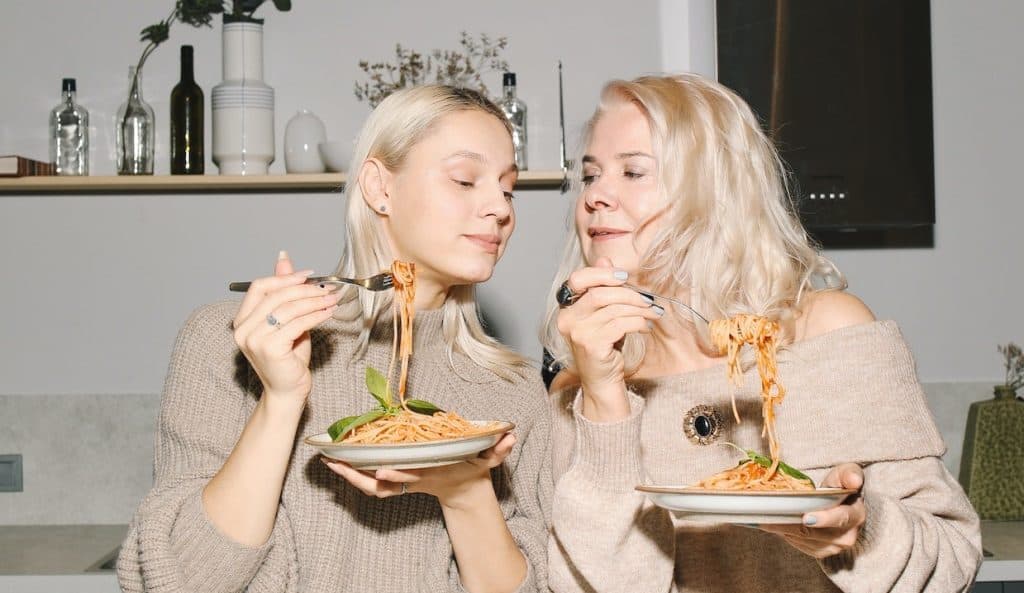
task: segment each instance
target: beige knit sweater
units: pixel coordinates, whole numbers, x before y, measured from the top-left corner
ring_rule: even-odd
[[[247,547],[220,534],[204,513],[200,491],[226,460],[257,401],[260,383],[235,346],[230,325],[239,304],[227,302],[201,308],[187,321],[176,342],[164,390],[155,444],[154,487],[137,510],[117,564],[122,591],[177,592],[424,592],[463,591],[437,499],[424,493],[377,499],[363,494],[321,464],[316,450],[300,441],[307,435],[323,432],[336,419],[365,411],[374,403],[363,385],[366,365],[386,371],[391,351],[391,318],[377,324],[365,357],[355,357],[356,324],[332,320],[313,332],[312,365],[314,385],[299,429],[272,536],[263,547]],[[456,354],[452,366],[445,355],[441,311],[419,312],[415,318],[414,349],[409,375],[408,392],[472,419],[505,419],[516,423],[517,443],[503,467],[492,472],[496,491],[511,532],[528,560],[528,574],[521,592],[546,591],[546,541],[550,484],[548,403],[540,380],[505,381]]]
[[[736,393],[742,424],[733,422],[724,365],[685,374],[629,384],[632,415],[619,423],[591,423],[578,412],[579,396],[574,388],[553,395],[554,413],[552,432],[553,468],[556,483],[552,514],[554,536],[549,545],[550,588],[557,593],[582,592],[856,592],[963,591],[971,584],[981,561],[979,521],[961,489],[939,460],[945,450],[916,377],[913,360],[894,322],[875,322],[842,329],[798,343],[778,354],[780,380],[789,392],[778,410],[777,429],[784,459],[819,482],[831,467],[846,461],[864,465],[867,519],[854,550],[819,562],[791,547],[778,536],[751,527],[687,522],[648,502],[634,487],[639,484],[686,485],[736,464],[737,451],[717,443],[728,441],[763,451],[758,371],[746,367],[746,386]],[[683,433],[683,414],[700,403],[716,408],[725,425],[715,445],[692,444]]]

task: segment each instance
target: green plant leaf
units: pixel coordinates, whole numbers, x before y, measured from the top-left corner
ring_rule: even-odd
[[[792,477],[796,479],[809,481],[813,482],[809,476],[783,462],[780,461],[779,466],[779,470],[783,473],[787,474]]]
[[[784,462],[780,461],[778,467],[779,471],[796,479],[810,481],[812,481],[810,477],[789,465]],[[772,462],[769,457],[760,454],[748,449],[747,454],[750,460],[767,469],[771,467]]]
[[[348,426],[350,424],[360,416],[350,416],[341,419],[332,424],[327,431],[333,442],[337,442],[338,438]]]
[[[365,380],[367,388],[385,411],[392,411],[394,408],[392,395],[389,388],[387,379],[382,373],[371,367],[366,367]]]
[[[328,430],[332,437],[332,442],[339,442],[350,432],[356,428],[374,421],[384,416],[388,413],[381,409],[374,409],[359,416],[353,417],[348,417],[338,421]],[[331,430],[338,426],[336,437]]]
[[[434,404],[423,400],[415,399],[410,399],[405,402],[406,406],[412,411],[421,414],[431,416],[437,413],[445,411]]]

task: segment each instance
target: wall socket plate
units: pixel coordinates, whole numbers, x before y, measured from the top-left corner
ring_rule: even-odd
[[[23,491],[22,455],[18,454],[10,454],[8,455],[0,455],[0,492],[19,492]]]

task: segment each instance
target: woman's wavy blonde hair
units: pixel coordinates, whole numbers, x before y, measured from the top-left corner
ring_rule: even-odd
[[[492,115],[500,121],[511,136],[511,127],[499,108],[482,94],[470,89],[439,85],[423,85],[394,92],[376,107],[366,122],[356,142],[349,168],[350,180],[346,187],[346,236],[343,254],[337,268],[337,274],[349,277],[366,277],[390,268],[394,257],[377,214],[367,205],[356,177],[364,162],[371,158],[379,159],[390,172],[401,171],[411,150],[438,127],[444,116],[463,111],[476,110]],[[527,360],[505,347],[484,332],[478,313],[474,285],[452,286],[444,303],[442,329],[447,348],[449,362],[455,370],[453,352],[460,352],[477,364],[506,379],[524,375],[528,366]],[[392,308],[393,298],[391,291],[372,292],[352,289],[342,300],[336,316],[348,320],[362,319],[358,352],[364,353],[369,344],[370,332],[382,314]]]
[[[727,87],[691,73],[668,76],[644,76],[631,81],[615,80],[605,84],[597,110],[584,128],[581,147],[588,146],[596,122],[612,106],[626,102],[637,105],[649,122],[663,206],[644,225],[659,217],[658,229],[642,257],[640,277],[633,281],[661,294],[680,295],[708,319],[727,318],[740,313],[751,313],[784,321],[798,312],[804,292],[824,288],[846,288],[845,279],[830,261],[821,256],[797,218],[788,185],[786,167],[748,105]],[[549,295],[549,304],[541,339],[557,363],[572,366],[571,356],[557,328],[558,307],[553,296],[562,282],[584,264],[578,234],[573,229],[568,238],[559,269]],[[623,349],[628,369],[635,371],[644,355],[642,338],[631,334]],[[708,346],[705,326],[696,323],[704,347]]]

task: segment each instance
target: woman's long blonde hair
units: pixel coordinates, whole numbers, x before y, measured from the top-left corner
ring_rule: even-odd
[[[641,274],[632,281],[657,293],[681,296],[708,319],[727,318],[740,313],[751,313],[779,320],[791,318],[799,309],[804,292],[821,288],[845,288],[846,282],[836,267],[819,253],[796,216],[787,181],[787,170],[771,140],[766,136],[749,106],[735,93],[719,83],[691,74],[667,76],[645,76],[630,81],[614,80],[604,86],[598,108],[585,127],[581,144],[585,151],[597,121],[609,107],[626,102],[636,105],[649,120],[663,206],[651,218],[659,216],[659,229],[641,258]],[[578,235],[571,231],[552,290],[541,340],[557,362],[571,366],[570,355],[556,324],[558,308],[554,296],[561,282],[584,264]],[[624,349],[628,370],[636,370],[643,357],[643,340],[637,335],[628,336]],[[707,345],[706,332],[698,331],[703,343]]]
[[[345,192],[347,201],[345,247],[336,271],[340,276],[365,277],[389,269],[394,258],[385,233],[377,215],[366,202],[356,177],[366,159],[377,158],[391,172],[400,172],[412,148],[435,129],[444,116],[461,111],[478,110],[492,115],[503,123],[511,138],[511,127],[499,108],[481,94],[473,90],[440,85],[425,85],[396,91],[375,107],[357,139],[349,168],[350,176]],[[447,348],[449,362],[455,370],[452,353],[460,352],[477,364],[507,379],[524,374],[529,367],[527,361],[486,334],[479,319],[474,285],[453,286],[444,302],[442,329]],[[362,319],[358,350],[363,353],[369,344],[370,332],[383,312],[391,310],[393,298],[391,291],[372,292],[353,289],[343,299],[336,316],[349,320]]]

